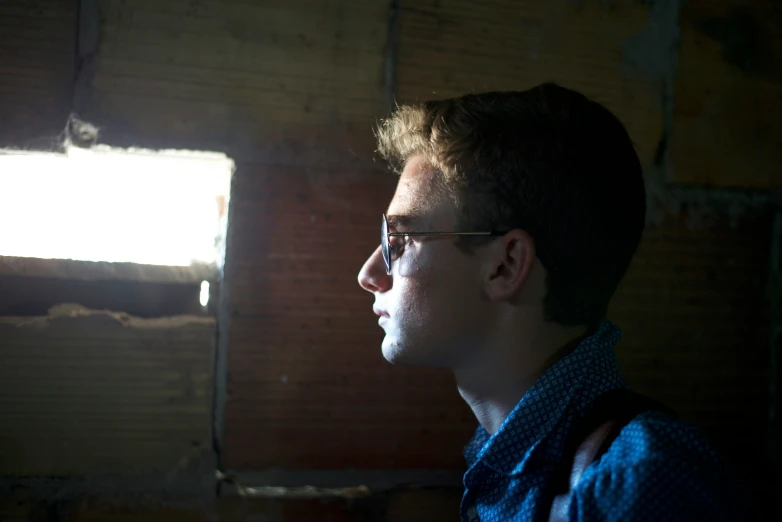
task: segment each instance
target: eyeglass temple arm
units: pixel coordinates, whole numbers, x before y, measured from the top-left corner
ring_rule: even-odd
[[[496,231],[489,232],[412,232],[408,233],[400,232],[394,232],[387,234],[391,237],[414,236],[484,236],[503,235],[508,232]]]

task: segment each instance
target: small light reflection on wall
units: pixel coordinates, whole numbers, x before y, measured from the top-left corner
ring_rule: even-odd
[[[206,307],[208,303],[210,294],[210,284],[206,281],[202,281],[201,285],[200,296],[200,302],[201,306]]]

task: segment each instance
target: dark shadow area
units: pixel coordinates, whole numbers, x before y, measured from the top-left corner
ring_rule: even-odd
[[[127,313],[141,318],[161,317],[184,314],[207,315],[208,311],[199,304],[200,283],[170,283],[127,281],[83,281],[40,277],[0,276],[0,315],[11,316],[36,316],[45,315],[52,306],[63,303],[76,303],[91,309],[103,309]],[[216,290],[212,284],[213,297]]]

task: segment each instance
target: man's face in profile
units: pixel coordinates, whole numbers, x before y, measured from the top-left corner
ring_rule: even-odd
[[[434,366],[457,367],[464,362],[475,340],[485,333],[487,307],[482,305],[482,282],[478,255],[467,255],[456,247],[455,238],[451,237],[394,237],[392,247],[402,253],[393,260],[392,273],[388,275],[379,246],[369,257],[359,273],[359,284],[375,296],[374,311],[380,315],[379,322],[385,333],[382,346],[383,356],[392,363]],[[420,156],[413,156],[406,164],[387,212],[391,232],[456,231],[457,221],[453,203],[435,190],[438,173]]]

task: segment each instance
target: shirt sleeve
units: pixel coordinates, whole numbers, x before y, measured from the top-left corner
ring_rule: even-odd
[[[704,466],[695,459],[667,459],[658,457],[639,460],[628,464],[616,463],[604,464],[584,475],[572,494],[568,520],[585,522],[600,521],[691,521],[698,520],[721,521],[745,521],[756,520],[749,514],[749,503],[740,508],[742,494],[727,487],[728,479],[724,472],[708,465]]]

